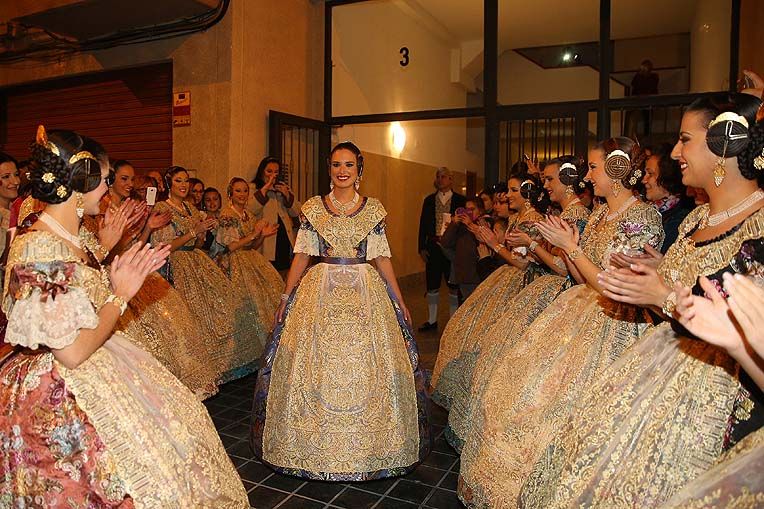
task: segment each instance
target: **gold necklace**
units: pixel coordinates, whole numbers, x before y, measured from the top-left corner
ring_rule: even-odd
[[[353,198],[349,203],[343,204],[337,199],[332,190],[329,194],[330,200],[335,207],[343,216],[347,216],[347,210],[354,208],[358,201],[360,197],[358,193],[354,192]]]
[[[607,214],[606,219],[607,221],[611,221],[619,216],[632,204],[637,201],[636,197],[632,196],[615,212]]]
[[[741,201],[731,207],[728,208],[712,215],[710,213],[710,206],[700,222],[699,229],[716,226],[745,210],[764,197],[764,191],[759,188]]]

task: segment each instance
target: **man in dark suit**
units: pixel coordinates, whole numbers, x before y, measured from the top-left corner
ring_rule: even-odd
[[[454,192],[452,188],[453,181],[451,171],[445,167],[437,169],[434,185],[437,191],[424,199],[420,218],[418,246],[420,255],[426,264],[426,278],[427,284],[428,320],[418,330],[425,331],[437,328],[437,314],[439,299],[439,290],[443,279],[449,283],[450,263],[439,242],[440,238],[456,209],[465,206],[466,200],[464,196]],[[449,301],[451,315],[458,306],[458,286],[449,284]]]

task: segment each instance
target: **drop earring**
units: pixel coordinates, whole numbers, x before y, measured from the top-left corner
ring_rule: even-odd
[[[714,182],[717,188],[721,185],[726,175],[725,160],[723,157],[720,157],[716,163],[713,173],[714,177]]]
[[[74,193],[75,197],[75,201],[76,213],[81,220],[84,216],[84,203],[83,194],[75,191]]]
[[[569,185],[570,186],[566,186],[565,190],[565,194],[566,198],[569,198],[573,196],[574,195],[574,191],[573,187]]]
[[[360,186],[361,178],[362,177],[358,176],[354,183],[354,187],[356,191],[359,190]]]
[[[614,179],[612,181],[612,186],[611,186],[614,198],[615,197],[617,197],[620,191],[621,186],[620,182]]]
[[[333,190],[334,188],[335,187],[333,182],[331,180],[329,184],[330,190]]]

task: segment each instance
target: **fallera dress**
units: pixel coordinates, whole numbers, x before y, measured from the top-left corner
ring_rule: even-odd
[[[761,426],[764,421],[764,399],[761,392],[725,351],[695,338],[677,322],[665,322],[644,336],[588,386],[569,418],[550,442],[524,486],[521,501],[524,507],[652,507],[659,506],[716,465],[722,452]],[[668,250],[658,272],[670,288],[677,280],[689,286],[696,295],[704,294],[697,277],[705,275],[722,291],[722,273],[729,272],[750,275],[760,282],[764,277],[764,210],[759,210],[727,232],[713,239],[696,242],[691,238],[709,212],[708,205],[702,205],[689,214],[680,227],[677,241]]]
[[[500,267],[481,283],[449,320],[441,336],[438,354],[431,378],[432,396],[433,401],[446,409],[450,409],[452,399],[459,394],[459,389],[468,383],[474,366],[475,359],[479,353],[481,340],[485,332],[502,313],[507,303],[525,285],[530,283],[533,279],[549,272],[542,266],[531,262],[524,271],[508,263]],[[536,222],[543,220],[543,216],[532,209],[524,214],[519,214],[509,229],[516,229],[524,232],[538,240],[538,233],[534,226]]]
[[[537,317],[514,344],[499,356],[472,411],[473,426],[465,441],[461,462],[458,495],[469,507],[514,508],[523,481],[548,441],[561,424],[581,391],[643,333],[653,323],[647,312],[635,306],[621,304],[603,297],[589,285],[581,284],[564,291]],[[590,261],[604,268],[608,266],[611,253],[641,251],[647,243],[658,250],[664,239],[660,215],[652,205],[636,202],[616,217],[608,219],[609,207],[603,204],[592,213],[587,226],[584,253]]]
[[[226,249],[216,258],[219,265],[235,286],[245,289],[250,300],[255,304],[261,324],[270,325],[280,302],[280,297],[284,284],[283,278],[268,260],[256,249],[250,246],[245,246],[231,252]],[[219,216],[219,224],[216,234],[216,243],[227,248],[231,243],[239,240],[252,232],[255,226],[256,218],[246,210],[241,214],[230,205],[222,210]],[[258,338],[263,348],[268,337],[264,334]]]
[[[255,391],[251,443],[255,454],[277,471],[304,478],[337,481],[362,481],[402,475],[414,468],[431,450],[432,442],[424,375],[419,365],[417,348],[409,325],[404,320],[400,307],[377,270],[368,263],[378,257],[391,257],[385,233],[385,209],[375,198],[364,198],[357,211],[348,216],[340,216],[330,211],[323,197],[313,197],[303,205],[295,252],[320,257],[317,264],[308,269],[288,300],[285,318],[275,328],[264,353]]]
[[[151,356],[118,332],[74,370],[63,367],[49,350],[72,345],[82,329],[94,329],[98,323],[97,312],[110,293],[108,272],[93,259],[86,264],[58,237],[46,232],[32,231],[15,238],[9,254],[2,305],[9,318],[6,340],[18,349],[0,363],[0,507],[45,507],[152,508],[185,507],[242,509],[250,506],[244,489],[206,411],[193,394]]]
[[[244,289],[233,284],[211,258],[202,250],[195,248],[195,238],[172,253],[167,264],[160,271],[186,301],[191,312],[201,327],[201,333],[207,345],[206,351],[211,357],[202,360],[210,365],[217,375],[218,383],[223,383],[244,376],[256,370],[258,358],[262,351],[262,339],[267,333],[267,325],[262,323],[253,302],[246,295]],[[192,230],[194,224],[202,218],[202,214],[190,204],[184,202],[181,209],[166,201],[156,204],[155,210],[172,213],[171,223],[151,234],[151,244],[172,242],[176,238]]]
[[[461,452],[464,440],[472,426],[472,403],[482,391],[488,374],[505,350],[509,350],[532,322],[561,292],[575,284],[575,280],[570,276],[566,277],[550,274],[534,278],[515,295],[511,296],[504,304],[501,314],[494,318],[479,338],[474,338],[475,343],[479,346],[474,358],[468,356],[467,369],[454,378],[451,393],[451,402],[445,436],[450,445],[456,450]],[[585,250],[589,235],[583,234],[589,215],[589,210],[579,202],[570,205],[563,210],[560,217],[582,233],[582,244]],[[531,269],[538,273],[538,269]]]

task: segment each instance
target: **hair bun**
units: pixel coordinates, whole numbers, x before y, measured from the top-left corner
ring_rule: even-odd
[[[709,125],[706,137],[707,144],[712,153],[720,157],[735,157],[741,154],[749,144],[749,129],[747,121],[745,118],[732,112],[724,112],[716,117]]]
[[[33,163],[29,175],[33,198],[52,204],[62,203],[68,199],[72,192],[70,184],[70,169],[66,161],[59,155],[55,153],[46,146],[34,142],[31,147]]]

